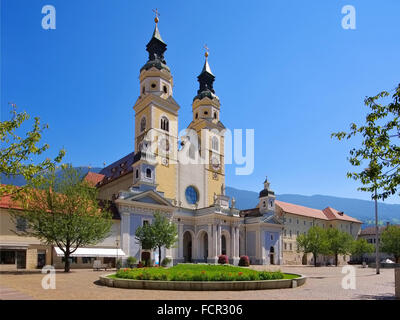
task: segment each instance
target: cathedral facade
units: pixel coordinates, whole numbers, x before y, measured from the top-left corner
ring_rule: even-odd
[[[230,263],[237,264],[241,255],[248,255],[252,264],[279,264],[281,260],[281,236],[283,225],[275,215],[275,195],[269,188],[269,182],[265,180],[265,188],[260,194],[260,208],[248,215],[235,208],[235,199],[230,199],[225,193],[224,142],[224,127],[221,116],[220,101],[213,87],[215,77],[211,70],[206,52],[204,65],[198,77],[199,88],[192,101],[192,109],[193,117],[184,136],[178,137],[178,114],[180,107],[173,97],[173,78],[164,56],[167,46],[161,37],[156,17],[156,25],[151,39],[147,45],[148,60],[140,70],[140,95],[134,105],[135,117],[135,132],[134,143],[135,151],[105,168],[99,173],[92,176],[98,186],[100,198],[112,201],[120,216],[120,246],[126,257],[131,255],[139,260],[151,257],[155,262],[157,253],[142,248],[135,238],[136,229],[146,223],[151,223],[155,213],[159,212],[165,215],[178,227],[178,241],[173,248],[164,250],[161,256],[170,258],[173,264],[185,262],[199,262],[216,263],[219,255],[224,254],[228,256]]]

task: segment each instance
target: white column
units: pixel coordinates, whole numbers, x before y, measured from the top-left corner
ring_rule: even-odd
[[[209,224],[208,227],[208,258],[212,258],[214,257],[213,240],[213,228],[212,224]],[[204,258],[202,257],[201,257],[199,258]],[[199,245],[201,245],[200,243]]]
[[[222,228],[220,224],[218,224],[217,233],[218,231],[217,236],[217,240],[218,238],[217,245],[217,256],[222,254],[222,237],[221,230]]]
[[[217,258],[218,252],[218,230],[217,225],[214,224],[213,227],[213,257],[216,258]]]
[[[183,259],[183,225],[181,222],[178,226],[178,243],[179,241],[178,250],[178,259]]]
[[[239,252],[240,248],[239,247],[239,239],[240,235],[239,231],[240,233],[239,227],[236,227],[235,230],[235,258],[239,258],[240,253]]]
[[[129,219],[130,215],[128,212],[123,212],[122,214],[121,227],[120,225],[121,233],[121,247],[127,257],[131,255],[129,248],[130,236],[130,223]]]
[[[256,232],[256,259],[259,260],[261,260],[261,242],[260,229],[257,229]],[[259,262],[261,261],[257,261]]]
[[[235,240],[236,236],[235,227],[233,226],[231,226],[231,243],[230,247],[231,247],[230,253],[230,257],[228,258],[235,258],[236,254],[236,242]]]

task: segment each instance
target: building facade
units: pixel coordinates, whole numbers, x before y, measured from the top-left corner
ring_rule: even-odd
[[[105,263],[115,264],[116,259],[132,256],[138,259],[158,261],[157,252],[142,248],[135,237],[136,228],[152,221],[156,212],[163,214],[173,223],[177,225],[178,237],[175,247],[162,250],[162,256],[169,258],[172,264],[191,262],[216,263],[220,254],[228,255],[230,263],[237,264],[241,255],[249,256],[251,264],[292,264],[311,263],[310,258],[297,252],[296,236],[307,231],[313,225],[340,228],[349,232],[355,237],[359,233],[360,222],[331,208],[316,210],[277,201],[267,178],[264,182],[264,187],[259,196],[259,202],[256,208],[239,211],[235,206],[235,198],[230,199],[225,193],[225,169],[224,140],[225,128],[222,122],[223,116],[219,99],[214,89],[215,76],[211,70],[206,52],[204,64],[198,77],[199,87],[192,100],[192,119],[183,135],[178,135],[179,107],[173,96],[173,76],[164,56],[167,46],[160,34],[157,19],[153,34],[146,48],[149,58],[139,71],[139,95],[133,107],[135,112],[133,145],[134,151],[104,168],[98,173],[89,172],[85,178],[99,189],[99,199],[112,202],[114,223],[110,235],[102,242],[90,248],[79,249],[72,256],[71,268],[92,267],[93,259],[100,259]],[[8,212],[13,205],[9,202],[8,207],[4,204],[1,210],[1,223],[0,246],[2,268],[36,268],[46,264],[62,267],[62,256],[59,249],[44,245],[35,239],[22,238],[11,231],[17,227],[10,219]]]

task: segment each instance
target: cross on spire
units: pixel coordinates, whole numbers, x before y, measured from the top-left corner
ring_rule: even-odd
[[[209,49],[205,43],[204,47],[205,51],[206,49],[205,56],[207,58],[209,54]]]
[[[154,20],[156,24],[158,23],[159,19],[158,18],[160,15],[157,8],[152,10],[155,14],[155,19]]]

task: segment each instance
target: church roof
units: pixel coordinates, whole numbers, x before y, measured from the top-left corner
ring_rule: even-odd
[[[94,172],[89,171],[84,178],[87,182],[94,186],[98,185],[96,184],[103,180],[105,176],[103,174],[99,174]]]
[[[206,59],[202,70],[201,73],[201,74],[206,73],[208,73],[214,76],[209,65],[208,60],[209,59]]]
[[[104,168],[99,172],[99,174],[104,176],[104,178],[100,181],[97,184],[98,187],[104,185],[121,177],[133,171],[132,165],[134,161],[134,152],[132,152],[127,155],[111,164]]]

